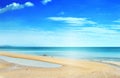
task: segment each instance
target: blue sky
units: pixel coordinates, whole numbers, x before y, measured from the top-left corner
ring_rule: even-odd
[[[120,46],[120,1],[118,0],[0,0],[0,45],[24,46],[81,46]]]

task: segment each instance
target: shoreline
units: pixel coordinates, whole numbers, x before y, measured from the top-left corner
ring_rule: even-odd
[[[44,68],[40,67],[40,68],[24,66],[16,66],[16,64],[12,65],[10,65],[12,64],[4,61],[0,61],[0,77],[7,78],[120,78],[120,74],[119,76],[120,71],[116,68],[114,68],[114,67],[107,64],[102,63],[93,61],[82,60],[68,59],[60,58],[56,58],[44,56],[37,56],[31,55],[19,54],[4,52],[0,52],[0,56],[5,56],[15,58],[19,58],[33,60],[41,61],[45,62],[58,64],[62,65],[61,67],[57,68]],[[8,70],[9,68],[9,72]],[[41,73],[43,74],[40,74]]]

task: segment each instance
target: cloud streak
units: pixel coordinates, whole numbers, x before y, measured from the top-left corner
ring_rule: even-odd
[[[88,18],[84,18],[70,17],[48,17],[48,19],[53,21],[57,21],[69,24],[71,26],[83,26],[88,24],[93,25],[98,24],[96,22],[86,19]]]
[[[119,33],[114,33],[116,32],[106,29],[98,28],[94,27],[96,28],[87,28],[83,29],[80,31],[75,31],[67,30],[69,31],[64,30],[56,31],[40,30],[34,30],[28,29],[26,32],[26,29],[21,31],[17,31],[11,32],[10,31],[6,33],[6,31],[1,33],[0,34],[1,35],[0,42],[1,45],[7,44],[17,46],[63,46],[61,47],[68,46],[73,46],[71,47],[76,46],[115,46],[119,45],[120,42],[119,37],[120,39]],[[19,35],[17,38],[16,35]],[[90,33],[87,33],[88,32]],[[115,43],[112,43],[113,42]]]
[[[13,2],[12,4],[6,5],[6,7],[0,9],[0,13],[4,13],[8,11],[21,9],[27,7],[31,7],[35,5],[31,2],[27,2],[23,4],[18,4],[20,3]]]
[[[29,24],[24,24],[23,22],[19,21],[11,20],[13,21],[6,23],[8,22],[2,22],[0,25],[1,26],[0,30],[0,37],[1,35],[0,41],[0,45],[6,45],[27,46],[63,46],[61,47],[68,46],[100,46],[120,46],[120,33],[105,27],[96,27],[98,26],[89,27],[83,26],[85,27],[77,27],[73,26],[65,28],[62,28],[62,27],[56,30],[45,30],[41,28],[37,28],[27,25]],[[3,28],[5,28],[5,30],[1,30]],[[8,29],[6,29],[7,27],[8,25]],[[24,26],[24,28],[22,27],[20,26]],[[17,37],[15,36],[20,35]],[[76,28],[75,30],[73,29]]]
[[[120,19],[116,20],[112,22],[119,23],[120,23]]]
[[[42,4],[45,5],[50,2],[52,2],[52,0],[42,0]]]

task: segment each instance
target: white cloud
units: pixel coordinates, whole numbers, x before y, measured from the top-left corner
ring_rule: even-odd
[[[82,31],[91,33],[104,34],[117,34],[118,32],[114,30],[109,29],[101,27],[86,27],[82,29]]]
[[[20,3],[13,2],[12,4],[6,5],[6,7],[0,9],[0,13],[3,13],[8,11],[13,10],[21,9],[26,7],[30,7],[34,6],[34,4],[30,2],[27,2],[23,4],[18,4]]]
[[[34,6],[34,4],[30,2],[27,2],[23,5],[30,7]]]
[[[43,0],[42,3],[42,4],[46,5],[48,3],[53,1],[51,0]]]
[[[112,22],[119,23],[120,23],[120,19],[116,20]]]
[[[120,30],[120,19],[118,19],[113,21],[112,20],[113,24],[109,25],[110,28],[116,30]]]
[[[96,24],[96,22],[86,19],[88,18],[84,18],[70,17],[50,17],[47,19],[54,21],[60,21],[68,24],[72,26],[82,26],[87,24],[94,25]]]

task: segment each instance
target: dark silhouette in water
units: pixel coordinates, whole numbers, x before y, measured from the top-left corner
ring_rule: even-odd
[[[43,56],[47,56],[47,54],[43,54]]]

